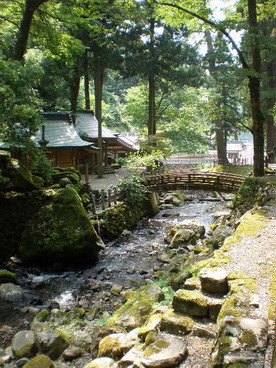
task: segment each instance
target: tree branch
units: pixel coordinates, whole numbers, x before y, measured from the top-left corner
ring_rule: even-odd
[[[179,10],[184,12],[200,20],[214,28],[218,30],[228,38],[228,39],[232,45],[232,46],[236,51],[238,55],[240,61],[244,69],[249,69],[249,66],[246,61],[242,52],[235,42],[231,36],[229,32],[228,32],[218,24],[196,13],[181,6],[174,4],[173,4],[166,2],[159,2],[155,0],[152,1],[158,5],[159,5],[172,7]]]

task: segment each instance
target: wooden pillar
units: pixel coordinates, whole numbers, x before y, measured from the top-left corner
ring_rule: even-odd
[[[86,160],[85,165],[85,181],[87,185],[89,182],[89,172],[88,167],[88,163]]]
[[[109,165],[108,164],[107,155],[107,142],[105,142],[104,147],[104,151],[105,157],[104,158],[105,162],[105,166]]]

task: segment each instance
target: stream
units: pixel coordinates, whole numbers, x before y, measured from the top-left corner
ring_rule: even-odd
[[[94,265],[83,269],[61,272],[47,272],[34,268],[27,268],[15,264],[10,267],[18,276],[20,284],[27,296],[26,305],[15,310],[0,304],[0,347],[4,348],[8,346],[13,335],[19,330],[28,328],[38,309],[60,309],[69,310],[76,306],[89,310],[94,310],[94,318],[107,317],[123,304],[121,291],[136,288],[152,279],[155,272],[161,270],[167,262],[162,256],[168,245],[164,240],[166,230],[170,227],[187,220],[198,220],[206,229],[207,234],[210,225],[220,216],[229,213],[229,202],[223,201],[214,201],[214,194],[206,192],[191,192],[185,191],[185,195],[189,194],[192,200],[185,202],[183,206],[163,209],[154,218],[141,220],[133,231],[126,231],[116,240],[106,243],[105,249],[100,252],[99,261]]]

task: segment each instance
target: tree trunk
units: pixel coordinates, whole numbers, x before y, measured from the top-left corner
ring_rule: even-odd
[[[260,90],[261,61],[259,38],[259,29],[258,29],[256,0],[248,0],[248,18],[249,28],[250,46],[252,59],[253,73],[248,78],[249,82],[248,82],[250,93],[251,108],[253,125],[252,125],[254,148],[254,163],[253,170],[254,176],[264,176],[264,119],[263,115],[261,111]]]
[[[155,76],[153,71],[151,69],[148,79],[149,95],[148,93],[149,98],[148,107],[148,135],[149,137],[157,135],[156,134],[156,110],[155,91],[156,87],[155,82]],[[154,19],[150,19],[150,43],[149,47],[151,60],[153,61],[154,59],[154,52],[155,36],[154,31],[155,33],[155,21]]]
[[[86,49],[83,60],[84,76],[84,84],[85,102],[85,109],[89,110],[91,109],[90,100],[89,80],[89,74],[88,55],[88,50]]]
[[[148,126],[148,136],[150,137],[155,135],[156,133],[156,114],[155,95],[155,80],[154,76],[149,76],[148,80],[149,92],[149,107]]]
[[[80,85],[81,74],[80,65],[80,61],[81,60],[77,59],[74,65],[72,72],[72,77],[70,81],[70,96],[71,110],[73,114],[73,117],[76,112],[77,108],[78,100]]]
[[[17,36],[16,44],[15,45],[13,58],[14,60],[23,61],[24,55],[26,51],[32,20],[35,12],[39,7],[40,5],[44,3],[49,0],[25,0],[25,7]]]
[[[270,162],[274,162],[275,157],[276,141],[276,132],[274,122],[275,124],[274,117],[272,112],[273,106],[274,108],[276,97],[275,99],[276,89],[276,58],[272,58],[274,59],[268,63],[267,62],[266,68],[268,79],[268,84],[269,94],[273,97],[268,97],[266,100],[267,117],[266,118],[266,134],[267,142],[266,151]],[[275,42],[276,35],[272,34],[272,38]]]
[[[218,164],[225,165],[223,164],[228,164],[227,153],[227,139],[226,141],[227,135],[225,134],[225,130],[223,126],[223,121],[219,118],[215,120],[215,127],[216,143],[218,162]],[[215,81],[217,80],[215,70],[216,72],[216,62],[214,56],[214,51],[213,42],[211,34],[211,33],[208,29],[206,30],[205,31],[205,36],[207,45],[208,57],[209,71],[211,76],[213,77]],[[218,111],[220,108],[220,104],[218,101],[217,106]]]
[[[102,127],[102,100],[103,78],[104,66],[102,63],[101,58],[99,55],[95,55],[94,70],[94,77],[95,99],[95,115],[98,121],[98,146],[99,150],[98,157],[98,173],[97,173],[99,178],[102,178],[103,174],[103,150]]]

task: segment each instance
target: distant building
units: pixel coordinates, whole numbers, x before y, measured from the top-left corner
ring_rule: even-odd
[[[107,165],[108,163],[108,158],[112,157],[114,160],[121,156],[125,156],[128,152],[134,152],[138,151],[138,147],[130,140],[119,133],[114,132],[102,125],[103,150],[104,152],[104,160]],[[78,110],[76,114],[75,125],[76,130],[81,138],[96,145],[98,140],[98,122],[92,110]]]
[[[90,142],[85,141],[80,137],[75,129],[72,119],[69,113],[57,112],[46,112],[42,114],[44,119],[43,124],[45,128],[45,140],[47,141],[46,150],[47,157],[51,160],[53,166],[68,167],[73,167],[78,169],[80,164],[85,162],[92,157],[96,157],[98,149]],[[33,140],[39,145],[42,139],[43,131],[42,126]]]
[[[253,163],[253,141],[252,136],[251,134],[241,133],[238,138],[240,139],[236,140],[235,140],[227,142],[227,156],[230,163],[240,165],[252,165]]]

